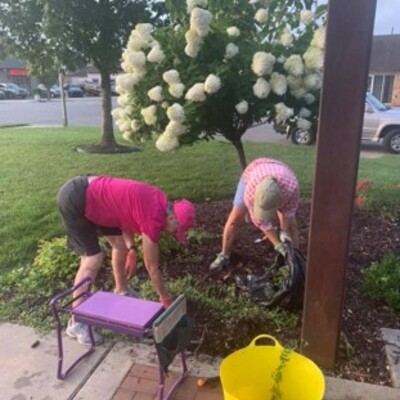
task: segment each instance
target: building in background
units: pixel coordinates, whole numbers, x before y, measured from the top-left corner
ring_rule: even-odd
[[[373,37],[370,65],[370,70],[368,84],[368,90],[384,103],[394,106],[400,106],[400,35],[396,35],[381,35]]]
[[[32,85],[32,81],[27,70],[25,62],[12,57],[8,57],[3,60],[0,60],[0,83],[14,83],[27,90],[31,93]]]

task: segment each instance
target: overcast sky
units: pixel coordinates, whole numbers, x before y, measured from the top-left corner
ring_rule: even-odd
[[[377,7],[375,19],[374,32],[375,35],[391,34],[393,28],[393,33],[400,34],[400,0],[377,0]],[[328,2],[326,0],[320,0],[319,4]]]
[[[377,9],[375,19],[374,34],[378,35],[385,34],[391,34],[393,28],[393,33],[400,34],[400,0],[377,0]]]

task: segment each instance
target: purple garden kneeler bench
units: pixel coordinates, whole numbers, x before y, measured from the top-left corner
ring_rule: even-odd
[[[139,299],[106,292],[100,292],[91,293],[91,278],[87,278],[70,289],[54,297],[50,302],[50,306],[55,319],[58,347],[58,358],[57,379],[64,379],[79,362],[94,351],[95,346],[91,327],[105,329],[139,338],[153,337],[156,347],[163,341],[186,315],[186,298],[181,294],[167,310],[158,302]],[[68,313],[74,316],[75,321],[88,324],[91,341],[90,349],[79,357],[63,373],[63,345],[62,324],[60,318],[60,313]],[[184,350],[180,351],[182,365],[182,373],[164,398],[164,389],[166,373],[166,368],[159,362],[158,400],[169,400],[175,390],[188,374],[188,370]],[[73,299],[74,290],[85,286],[85,291]],[[72,308],[72,303],[79,298],[83,298],[83,302],[76,307]]]

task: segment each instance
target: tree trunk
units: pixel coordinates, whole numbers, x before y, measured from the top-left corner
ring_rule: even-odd
[[[111,102],[110,73],[101,71],[101,78],[102,98],[103,120],[101,145],[105,147],[116,147],[116,143],[113,130],[113,124],[112,120],[111,111],[112,106]]]
[[[62,115],[63,127],[67,127],[68,125],[68,118],[66,104],[66,98],[64,90],[64,75],[62,70],[60,68],[59,73],[59,81],[60,93],[62,108]]]
[[[243,142],[242,144],[240,137],[239,139],[231,141],[236,150],[237,151],[240,162],[243,171],[246,168],[247,164],[243,146]]]

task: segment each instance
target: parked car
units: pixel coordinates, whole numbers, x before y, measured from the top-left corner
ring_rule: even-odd
[[[4,92],[7,99],[13,99],[17,98],[18,92],[14,89],[11,87],[9,87],[7,83],[0,83],[0,90],[2,90]]]
[[[114,83],[112,83],[110,89],[111,87],[111,95],[114,96],[119,96],[119,94],[116,90],[116,84]]]
[[[83,97],[84,95],[84,93],[81,87],[74,85],[67,85],[66,89],[68,97]]]
[[[4,91],[0,89],[0,99],[5,99],[6,97],[6,95]]]
[[[362,141],[382,142],[386,151],[395,154],[400,154],[400,109],[394,109],[386,106],[370,93],[367,93],[366,98],[364,117],[362,136]],[[316,136],[316,132],[303,130],[296,127],[287,127],[285,132],[294,144],[307,145],[314,143]]]
[[[19,98],[24,99],[27,97],[28,93],[29,92],[25,89],[14,83],[7,83],[8,87],[14,90],[16,94],[16,98]]]
[[[83,90],[86,95],[91,96],[100,96],[101,94],[101,88],[99,85],[92,83],[87,83],[83,85]]]
[[[61,91],[58,85],[53,85],[50,89],[50,97],[53,98],[57,98],[61,96]]]

